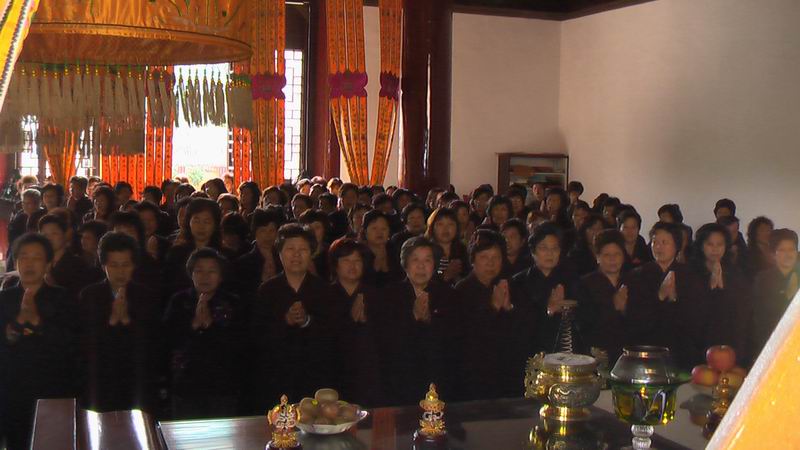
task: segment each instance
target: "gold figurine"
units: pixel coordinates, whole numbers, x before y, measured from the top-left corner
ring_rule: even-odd
[[[431,383],[425,398],[418,403],[423,410],[422,418],[419,423],[420,427],[415,434],[415,440],[434,441],[439,441],[443,440],[446,434],[444,415],[445,403],[439,399],[435,384]]]
[[[272,439],[267,446],[267,450],[298,449],[301,447],[297,439],[296,425],[299,419],[299,412],[295,405],[288,404],[288,399],[286,395],[282,395],[279,405],[276,405],[268,414],[268,421],[272,429]]]
[[[712,392],[712,401],[711,408],[707,415],[707,421],[703,428],[704,437],[709,438],[714,432],[729,408],[733,399],[735,393],[733,388],[729,385],[729,381],[727,377],[723,376],[714,388]]]

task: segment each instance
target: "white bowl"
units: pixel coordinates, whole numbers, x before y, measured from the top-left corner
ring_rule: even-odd
[[[358,419],[355,421],[334,425],[312,424],[297,423],[297,428],[304,432],[309,434],[326,435],[340,434],[346,431],[368,416],[369,412],[362,410],[358,414]]]

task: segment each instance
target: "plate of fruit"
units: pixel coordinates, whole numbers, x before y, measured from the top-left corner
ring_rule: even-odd
[[[297,426],[301,431],[311,434],[328,435],[343,433],[368,416],[368,412],[361,409],[359,405],[353,404],[340,400],[337,390],[327,388],[316,391],[314,398],[304,398],[297,406],[300,416]]]
[[[734,390],[738,390],[741,386],[747,373],[746,369],[736,366],[736,354],[732,347],[724,345],[710,347],[706,353],[706,365],[699,365],[694,367],[692,371],[692,378],[691,383],[693,388],[699,393],[706,395],[711,396],[714,388],[722,378],[727,378],[729,384]]]

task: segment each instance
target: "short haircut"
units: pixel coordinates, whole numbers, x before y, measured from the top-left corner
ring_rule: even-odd
[[[425,216],[427,212],[425,207],[423,204],[416,202],[411,202],[404,207],[401,213],[401,219],[404,224],[407,223],[409,215],[416,210],[421,211],[426,221],[427,219]]]
[[[379,220],[383,219],[390,228],[391,223],[387,215],[379,210],[373,209],[364,214],[361,232],[361,239],[366,241],[367,230],[370,225]]]
[[[56,225],[64,234],[68,231],[68,225],[65,219],[57,214],[48,213],[39,219],[38,224],[38,230],[41,232],[45,225],[52,224]]]
[[[659,221],[653,225],[649,233],[649,237],[651,241],[652,241],[657,231],[664,231],[668,233],[672,236],[677,252],[682,248],[683,240],[682,228],[680,224],[676,223],[661,222]]]
[[[506,195],[506,196],[509,200],[513,197],[521,198],[520,199],[524,202],[527,197],[527,192],[525,191],[521,191],[520,189],[511,187],[510,187]]]
[[[100,263],[104,266],[108,261],[109,253],[116,252],[130,252],[131,257],[135,265],[138,265],[138,259],[140,248],[134,238],[124,233],[111,231],[105,234],[100,240],[98,248],[98,252]]]
[[[190,184],[186,183],[182,183],[177,186],[175,193],[176,198],[180,197],[182,198],[191,196],[197,190]]]
[[[406,189],[402,188],[398,188],[393,192],[392,192],[391,196],[394,202],[397,203],[400,199],[402,196],[410,197],[410,200],[413,202],[414,195],[409,191]]]
[[[578,234],[575,245],[585,244],[587,249],[593,248],[593,242],[586,242],[586,231],[590,228],[599,223],[605,228],[605,222],[602,216],[596,213],[591,213],[582,223],[578,230]]]
[[[582,183],[578,181],[572,181],[568,183],[567,189],[568,193],[575,192],[576,192],[580,195],[584,193],[584,187]]]
[[[477,199],[480,195],[487,195],[491,198],[494,194],[494,188],[489,184],[482,184],[474,189],[471,195],[471,199],[473,200]]]
[[[154,186],[146,186],[143,190],[143,197],[149,195],[154,197],[155,201],[160,204],[163,198],[163,194],[162,190],[158,187]]]
[[[192,198],[187,207],[183,220],[179,236],[183,241],[194,245],[194,238],[191,233],[190,224],[193,216],[203,212],[207,212],[211,214],[214,231],[210,240],[209,245],[217,248],[221,243],[221,232],[220,228],[221,218],[221,211],[218,204],[213,200],[206,198]]]
[[[212,178],[204,183],[203,188],[205,189],[212,185],[215,186],[220,193],[228,193],[227,188],[223,180],[219,178]]]
[[[507,197],[500,195],[495,195],[489,200],[487,208],[487,216],[491,217],[491,211],[497,207],[505,205],[509,214],[509,218],[513,213],[513,209],[512,205],[510,201]],[[497,226],[502,225],[500,224],[496,224]]]
[[[56,193],[58,200],[59,198],[59,203],[63,203],[65,192],[64,187],[59,184],[51,183],[46,183],[40,190],[43,198],[48,191],[52,191]]]
[[[382,192],[382,193],[375,194],[372,198],[372,207],[377,208],[382,205],[387,203],[392,205],[394,208],[394,204],[390,196]]]
[[[314,234],[307,225],[296,223],[290,223],[281,226],[278,230],[275,248],[279,254],[288,240],[294,238],[301,238],[305,240],[309,246],[312,255],[316,250],[317,244]]]
[[[138,213],[134,211],[116,211],[109,217],[109,226],[112,230],[118,226],[132,226],[136,230],[138,243],[144,248],[145,242],[145,235],[144,226]]]
[[[357,193],[359,196],[364,195],[368,196],[371,200],[373,193],[372,189],[368,186],[363,186],[359,188],[358,187]]]
[[[222,208],[222,203],[227,201],[233,204],[233,210],[239,210],[240,206],[240,203],[238,198],[232,194],[228,193],[224,193],[219,196],[217,202]]]
[[[770,246],[771,250],[775,251],[782,241],[791,241],[794,245],[796,251],[798,247],[798,236],[796,232],[792,230],[784,228],[773,230],[770,236]]]
[[[560,228],[553,222],[544,222],[536,227],[528,240],[528,245],[531,253],[535,252],[536,248],[546,237],[551,236],[555,237],[558,241],[560,247],[562,244],[562,233]]]
[[[603,203],[603,208],[610,207],[614,207],[612,208],[618,209],[622,204],[619,198],[615,197],[608,197]]]
[[[732,199],[724,198],[717,201],[713,211],[716,216],[719,209],[726,208],[731,211],[731,215],[735,216],[736,212],[736,204]]]
[[[87,232],[91,233],[98,239],[99,239],[108,232],[108,226],[106,223],[94,220],[85,222],[79,227],[78,232],[80,234]]]
[[[72,176],[69,181],[70,185],[75,184],[79,186],[83,189],[87,189],[89,180],[86,178],[82,176]]]
[[[106,185],[98,185],[93,192],[93,199],[100,197],[105,197],[107,201],[110,212],[116,209],[115,205],[117,202],[116,196],[113,189]]]
[[[618,226],[621,227],[628,219],[632,219],[636,220],[638,228],[641,229],[642,219],[640,215],[635,211],[630,209],[626,209],[619,214],[617,218]]]
[[[697,230],[696,238],[692,244],[692,248],[691,253],[693,266],[700,268],[705,266],[705,256],[703,252],[703,246],[712,234],[717,233],[722,234],[725,244],[725,253],[723,257],[723,264],[727,264],[729,262],[730,258],[729,250],[732,244],[731,237],[727,229],[722,225],[718,223],[706,223]]]
[[[330,268],[334,275],[338,265],[339,259],[358,253],[361,257],[366,268],[370,257],[369,249],[362,243],[352,238],[344,237],[334,241],[331,245],[328,252]]]
[[[473,264],[478,253],[494,248],[498,248],[501,253],[503,261],[505,261],[507,257],[507,248],[505,238],[499,233],[493,230],[487,229],[478,229],[473,235],[470,241],[469,250],[469,254],[470,262]]]
[[[402,268],[407,268],[407,264],[410,262],[410,258],[414,251],[420,248],[429,248],[433,254],[434,262],[438,261],[438,249],[439,247],[426,237],[422,236],[416,236],[408,239],[402,245],[400,253],[400,260]]]
[[[285,223],[286,219],[283,211],[277,208],[267,208],[265,209],[259,208],[254,211],[250,217],[250,221],[251,225],[250,229],[254,238],[258,228],[266,227],[274,223],[277,230]]]
[[[227,258],[215,249],[207,247],[203,247],[192,252],[187,261],[186,266],[187,273],[191,279],[191,277],[195,267],[200,260],[207,259],[213,259],[218,265],[223,276],[228,262]]]
[[[233,234],[243,241],[247,241],[250,234],[250,227],[249,225],[242,215],[236,212],[231,212],[223,217],[221,221],[221,232],[224,234]]]
[[[303,212],[298,219],[298,223],[310,225],[313,223],[318,222],[322,224],[327,235],[331,227],[329,218],[327,214],[322,211],[310,209]]]
[[[162,212],[160,208],[155,204],[147,200],[143,200],[135,205],[133,209],[137,212],[141,214],[141,213],[146,211],[151,212],[155,215],[157,219],[160,218]]]
[[[526,225],[521,219],[517,218],[510,219],[500,226],[500,231],[501,233],[507,230],[513,229],[517,231],[523,243],[527,241],[529,236],[529,231]]]
[[[343,185],[343,181],[339,178],[338,177],[334,177],[330,179],[327,184],[328,188],[330,188],[334,186],[341,186]]]
[[[434,210],[427,219],[427,228],[425,232],[425,236],[435,242],[435,236],[434,232],[435,226],[440,220],[448,219],[456,224],[456,231],[457,231],[455,239],[457,240],[460,232],[460,227],[455,210],[446,207],[442,207]]]
[[[342,198],[347,192],[352,191],[357,195],[358,193],[358,188],[355,184],[351,183],[347,182],[349,183],[343,183],[340,188],[339,193],[339,197]]]
[[[683,223],[684,218],[681,212],[679,205],[675,204],[665,204],[659,208],[657,213],[659,217],[664,213],[671,215],[673,219],[676,223]]]
[[[46,262],[51,262],[54,257],[54,250],[51,243],[47,238],[40,234],[32,232],[28,232],[16,239],[13,244],[13,255],[18,257],[22,248],[29,245],[36,244],[41,246],[45,252]]]
[[[319,195],[318,199],[320,206],[324,203],[331,207],[336,208],[338,200],[336,196],[329,192],[325,192]]]
[[[721,225],[726,227],[735,224],[740,224],[740,219],[734,215],[730,215],[732,216],[726,216],[720,217],[717,221],[717,223]],[[699,234],[699,229],[698,232]]]
[[[133,191],[132,187],[128,182],[124,181],[118,181],[114,186],[114,190],[115,194],[119,194],[122,190],[126,189],[133,193]]]
[[[625,241],[621,232],[613,229],[607,229],[598,233],[593,244],[595,254],[598,254],[608,245],[614,244],[618,246],[624,255],[626,251],[625,248]]]
[[[747,231],[747,244],[752,246],[756,244],[756,236],[758,228],[762,225],[768,225],[772,229],[774,229],[774,224],[772,220],[764,216],[759,216],[754,219],[748,224]]]
[[[38,189],[30,188],[23,192],[22,197],[23,199],[27,198],[31,198],[38,202],[41,202],[41,193]]]
[[[299,193],[294,195],[292,199],[292,204],[296,201],[300,201],[300,202],[304,203],[307,208],[310,209],[314,207],[313,202],[313,200],[309,195],[305,194]]]
[[[288,197],[286,192],[282,190],[277,186],[273,185],[265,189],[263,194],[263,198],[267,199],[270,193],[276,193],[279,197],[279,205],[285,206],[288,202]]]

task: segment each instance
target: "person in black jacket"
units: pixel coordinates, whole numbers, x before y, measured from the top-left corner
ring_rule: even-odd
[[[625,240],[625,252],[626,260],[622,270],[626,273],[644,264],[653,260],[652,254],[644,238],[640,235],[642,219],[640,215],[634,210],[623,210],[618,217],[618,227],[622,234]]]
[[[285,271],[262,284],[258,291],[258,296],[251,309],[250,332],[258,357],[256,372],[257,376],[256,410],[263,411],[277,402],[282,393],[296,400],[312,394],[318,389],[333,384],[333,358],[331,328],[331,303],[329,297],[330,290],[328,285],[309,271],[316,242],[313,234],[309,228],[300,224],[286,224],[279,229],[275,245]]]
[[[237,415],[244,373],[242,368],[244,336],[245,328],[239,298],[221,288],[224,271],[227,260],[214,249],[203,248],[195,251],[187,261],[187,270],[193,282],[193,287],[175,294],[170,300],[164,319],[168,342],[174,418],[186,419],[214,417],[229,417]]]
[[[583,276],[596,270],[598,265],[596,256],[594,252],[594,237],[603,230],[605,225],[604,217],[596,214],[592,214],[586,218],[581,226],[578,230],[577,239],[574,246],[569,252],[567,261],[575,274],[579,276]]]
[[[732,255],[729,251],[733,243],[729,231],[722,225],[715,223],[708,223],[698,229],[690,263],[691,270],[698,279],[696,298],[701,303],[703,324],[700,328],[702,349],[715,345],[728,345],[735,349],[738,361],[744,365],[749,361],[748,349],[749,324],[753,305],[751,300],[749,287],[740,271],[732,262]]]
[[[775,263],[773,267],[762,271],[755,277],[754,288],[755,300],[753,310],[751,329],[751,353],[753,360],[758,356],[797,292],[800,281],[800,266],[798,266],[798,236],[794,231],[786,229],[779,229],[772,232],[770,243]]]
[[[54,214],[47,214],[39,220],[39,232],[50,240],[54,253],[54,258],[48,274],[48,282],[63,287],[67,290],[68,300],[75,303],[82,289],[92,282],[96,281],[100,273],[91,269],[86,261],[81,257],[69,252],[68,225],[62,218]]]
[[[560,263],[561,245],[561,231],[557,225],[551,222],[546,222],[536,227],[528,242],[535,263],[531,268],[514,276],[511,289],[512,295],[512,303],[518,308],[519,330],[515,333],[524,345],[523,351],[527,356],[532,356],[540,351],[550,352],[569,351],[579,353],[583,350],[576,338],[573,327],[577,302],[577,278],[565,265]],[[517,369],[524,372],[524,362]]]
[[[654,260],[630,272],[628,310],[631,338],[638,345],[655,345],[669,348],[678,364],[685,369],[689,369],[705,360],[702,345],[702,307],[696,296],[700,289],[697,284],[697,277],[693,276],[687,265],[677,262],[676,258],[682,243],[683,233],[679,224],[673,223],[657,222],[650,231],[651,246]]]
[[[41,195],[39,191],[35,189],[28,189],[22,193],[21,210],[15,214],[9,223],[8,228],[8,242],[10,246],[7,256],[6,270],[10,271],[14,270],[13,243],[21,236],[26,233],[29,217],[33,216],[36,212],[41,210]]]
[[[439,246],[438,253],[440,257],[437,263],[436,273],[444,282],[453,285],[470,272],[468,251],[466,247],[459,239],[460,234],[455,210],[444,207],[433,211],[429,217],[425,236]]]
[[[50,285],[45,282],[45,275],[54,255],[50,242],[43,236],[31,233],[19,237],[14,246],[21,282],[16,286],[0,291],[0,444],[5,439],[8,450],[21,450],[30,448],[30,436],[37,399],[73,397],[75,393],[73,316],[63,288]]]
[[[371,266],[367,268],[367,280],[379,289],[403,278],[403,271],[399,261],[395,256],[396,254],[389,243],[390,231],[389,220],[382,211],[372,210],[364,214],[363,223],[358,240],[367,246],[371,254]]]
[[[107,276],[106,280],[92,285],[83,290],[80,297],[80,321],[83,358],[84,387],[79,400],[82,407],[99,412],[138,409],[153,412],[155,407],[155,398],[160,344],[160,305],[158,295],[146,286],[133,282],[133,275],[140,256],[140,248],[135,239],[124,233],[110,232],[100,240],[100,262]]]
[[[463,399],[470,400],[516,397],[520,395],[524,372],[517,370],[527,357],[515,345],[514,324],[517,313],[511,300],[508,279],[502,278],[506,245],[502,235],[490,230],[477,230],[470,248],[470,261],[473,269],[468,276],[456,285],[455,292],[459,303],[456,324],[458,331],[452,346],[446,350],[446,354],[456,353],[461,364],[448,364],[450,371],[457,370],[447,378],[452,381],[458,380]]]
[[[598,269],[580,279],[578,290],[578,317],[581,334],[590,350],[595,349],[606,352],[610,364],[614,363],[621,354],[624,345],[634,343],[629,340],[626,331],[628,327],[627,320],[628,290],[623,269],[625,259],[625,242],[622,234],[615,230],[604,230],[596,236],[594,245],[598,263]]]
[[[504,273],[508,278],[512,277],[516,274],[526,270],[532,266],[533,262],[532,255],[528,248],[527,243],[529,236],[529,232],[526,226],[522,220],[515,218],[509,220],[501,226],[501,232],[505,240],[507,248],[506,249],[507,260],[504,269]]]
[[[259,286],[264,282],[279,274],[283,269],[275,245],[278,230],[285,221],[285,215],[280,207],[270,207],[266,209],[256,209],[251,216],[251,234],[254,240],[253,248],[247,253],[234,261],[235,290],[244,304],[243,308],[247,310],[251,302],[255,299]]]
[[[330,301],[333,311],[332,323],[336,344],[337,359],[336,364],[336,383],[342,398],[361,405],[376,406],[385,404],[381,388],[377,349],[375,342],[376,329],[375,302],[379,300],[379,292],[362,280],[370,254],[364,245],[351,238],[342,238],[333,242],[330,248],[330,266],[335,280],[331,287]]]
[[[426,238],[419,236],[406,241],[401,250],[401,262],[406,274],[406,279],[394,283],[384,291],[385,295],[375,302],[375,318],[377,323],[381,370],[381,377],[387,402],[391,405],[409,405],[417,403],[431,382],[440,383],[443,393],[452,388],[451,384],[441,385],[445,357],[443,341],[446,337],[448,314],[453,312],[451,306],[452,288],[433,277],[437,258],[435,245]]]
[[[404,227],[402,230],[391,236],[390,243],[397,253],[396,257],[399,259],[399,252],[404,242],[408,239],[415,236],[422,235],[426,230],[426,211],[424,206],[420,203],[410,203],[402,209],[401,216]]]
[[[93,202],[87,197],[86,193],[88,186],[88,179],[81,176],[74,176],[70,178],[69,187],[69,193],[70,195],[66,203],[66,207],[72,211],[80,221],[83,217],[93,209]]]

